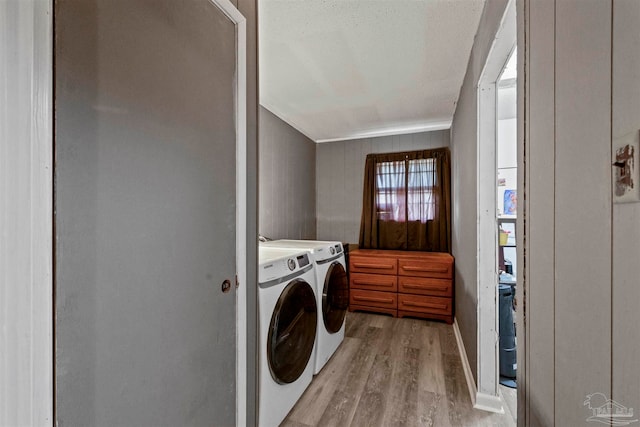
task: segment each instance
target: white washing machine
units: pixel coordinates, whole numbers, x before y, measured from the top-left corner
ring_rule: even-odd
[[[345,318],[348,307],[349,295],[349,290],[343,246],[340,242],[300,240],[274,240],[276,241],[260,242],[261,247],[282,248],[289,248],[301,250],[308,250],[311,254],[315,266],[316,280],[316,296],[319,313],[317,330],[314,374],[318,373],[334,353],[344,338],[345,324]]]
[[[311,382],[313,375],[315,341],[318,315],[315,293],[315,268],[309,252],[298,249],[284,249],[259,247],[258,295],[259,327],[259,402],[258,425],[262,427],[275,427],[280,424]]]

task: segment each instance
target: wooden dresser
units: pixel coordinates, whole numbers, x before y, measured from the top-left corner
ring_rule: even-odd
[[[350,311],[360,310],[384,313],[399,317],[409,316],[430,319],[443,320],[449,323],[453,323],[453,299],[454,295],[453,278],[453,257],[448,253],[359,249],[350,252],[349,262],[350,276]]]

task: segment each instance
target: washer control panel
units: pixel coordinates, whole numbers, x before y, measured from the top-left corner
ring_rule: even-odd
[[[308,254],[304,254],[297,257],[297,261],[300,268],[302,268],[308,265],[309,265],[310,262]]]
[[[292,250],[273,248],[267,248],[259,247],[259,259],[258,282],[262,283],[288,277],[295,274],[304,269],[312,263],[308,251]]]

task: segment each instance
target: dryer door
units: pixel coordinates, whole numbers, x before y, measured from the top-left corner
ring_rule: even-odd
[[[339,331],[343,325],[349,300],[349,291],[347,275],[345,270],[341,263],[334,261],[328,269],[324,284],[322,302],[322,309],[323,319],[326,330],[330,333],[335,333]]]
[[[307,366],[314,347],[317,323],[317,307],[313,289],[307,282],[301,279],[296,279],[288,284],[280,295],[273,312],[269,328],[267,343],[267,352],[269,369],[274,380],[280,384],[292,383],[299,378]]]

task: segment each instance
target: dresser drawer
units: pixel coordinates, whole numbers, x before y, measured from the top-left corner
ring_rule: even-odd
[[[350,276],[350,289],[364,289],[381,291],[392,292],[396,292],[398,288],[397,286],[398,280],[397,276],[360,273],[352,273]]]
[[[352,255],[350,257],[350,273],[368,273],[390,275],[397,275],[397,260],[393,257],[382,257],[374,256],[376,257]]]
[[[402,276],[414,276],[445,279],[451,279],[453,272],[453,263],[445,260],[417,259],[406,258],[408,259],[398,259],[398,274]]]
[[[404,293],[424,295],[444,297],[452,297],[453,293],[453,287],[450,279],[437,279],[422,277],[399,276],[398,281],[398,292]]]
[[[398,295],[397,293],[373,291],[367,290],[352,289],[350,292],[350,304],[360,306],[378,307],[382,308],[395,309],[397,308],[397,301]]]
[[[428,314],[451,315],[452,311],[452,299],[448,298],[436,297],[418,295],[398,294],[398,310],[416,312]]]

